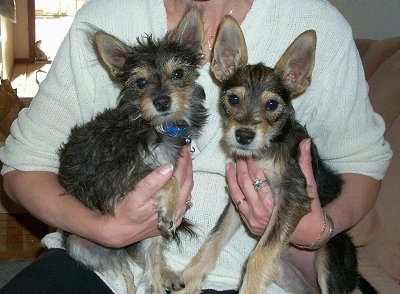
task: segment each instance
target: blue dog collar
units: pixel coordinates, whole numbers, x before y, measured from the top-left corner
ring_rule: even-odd
[[[191,144],[191,140],[189,132],[187,128],[182,126],[178,126],[173,124],[168,124],[168,123],[160,126],[160,129],[162,133],[166,134],[171,137],[176,138],[181,138],[185,139],[184,144],[189,145]]]

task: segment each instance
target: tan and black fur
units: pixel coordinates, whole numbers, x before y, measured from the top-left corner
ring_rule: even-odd
[[[260,63],[252,65],[247,64],[247,50],[244,37],[238,23],[231,16],[225,16],[220,26],[215,45],[212,71],[217,79],[222,83],[220,101],[223,130],[222,144],[228,155],[234,158],[240,157],[254,158],[259,166],[265,173],[274,196],[275,207],[266,229],[248,260],[240,290],[240,294],[264,294],[268,285],[277,279],[277,269],[281,254],[288,244],[291,235],[302,217],[311,211],[310,201],[306,188],[306,182],[298,163],[298,146],[301,140],[309,137],[305,128],[295,120],[291,100],[305,91],[310,84],[316,48],[316,33],[311,30],[304,32],[294,40],[281,57],[274,68],[270,68]],[[318,282],[323,293],[349,293],[366,281],[358,274],[356,251],[350,239],[344,232],[335,236],[317,252],[317,266]],[[239,214],[233,204],[229,204],[205,243],[183,272],[186,287],[182,293],[200,293],[202,281],[215,265],[218,254],[241,223]],[[342,182],[340,176],[332,172],[319,158],[316,147],[312,145],[313,168],[318,187],[318,193],[323,207],[340,194]],[[306,285],[291,285],[285,282],[285,277],[280,277],[279,285],[290,293],[308,293],[313,289]]]
[[[204,89],[195,82],[198,76],[197,67],[201,59],[203,32],[202,20],[199,12],[194,8],[188,10],[176,29],[157,41],[148,35],[135,46],[129,46],[113,36],[103,32],[94,33],[94,44],[99,57],[114,80],[122,85],[122,90],[116,107],[104,111],[88,122],[73,128],[67,142],[60,149],[60,165],[58,178],[68,194],[75,196],[89,208],[108,215],[113,215],[118,204],[142,178],[159,166],[168,163],[175,163],[183,146],[189,144],[191,139],[198,136],[207,119],[206,109],[203,105],[205,98]],[[124,275],[129,293],[135,292],[132,274],[129,267],[131,260],[143,268],[146,293],[165,293],[165,289],[178,290],[185,286],[181,278],[166,266],[162,252],[164,243],[175,236],[178,203],[180,186],[176,178],[172,177],[167,183],[154,197],[157,201],[158,223],[162,236],[152,238],[118,249],[104,247],[71,233],[63,232],[63,243],[68,253],[79,262],[88,268],[102,272],[113,271]]]

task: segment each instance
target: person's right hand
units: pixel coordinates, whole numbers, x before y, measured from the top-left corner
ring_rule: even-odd
[[[158,223],[157,204],[153,196],[156,192],[162,188],[174,174],[180,184],[181,190],[180,196],[181,200],[177,209],[178,213],[177,226],[181,223],[183,216],[186,211],[184,203],[191,198],[190,194],[193,187],[192,164],[190,156],[187,148],[183,148],[176,167],[175,174],[171,163],[160,167],[153,171],[141,180],[134,188],[124,199],[120,201],[116,208],[115,215],[105,215],[101,216],[102,221],[99,225],[100,242],[104,246],[119,248],[142,240],[151,237],[160,235],[157,224]]]

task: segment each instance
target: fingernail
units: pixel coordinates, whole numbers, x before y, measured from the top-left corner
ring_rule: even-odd
[[[228,162],[229,163],[226,163],[225,167],[227,172],[228,171],[229,171],[234,168],[234,166],[233,162]]]
[[[170,163],[160,167],[158,171],[159,171],[159,173],[163,175],[167,175],[171,173],[174,167],[173,164]]]

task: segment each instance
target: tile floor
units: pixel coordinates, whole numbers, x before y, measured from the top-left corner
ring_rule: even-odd
[[[11,83],[14,89],[17,89],[17,93],[18,97],[23,98],[31,98],[35,96],[38,90],[40,82],[42,82],[46,75],[51,65],[52,64],[46,63],[18,63],[14,65],[14,70],[11,79]]]

